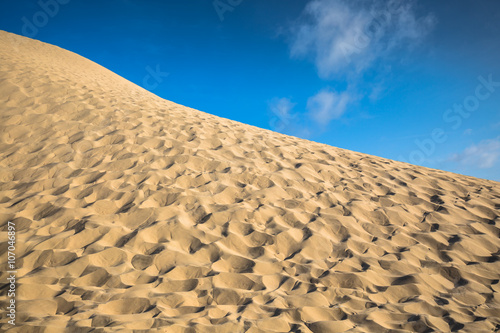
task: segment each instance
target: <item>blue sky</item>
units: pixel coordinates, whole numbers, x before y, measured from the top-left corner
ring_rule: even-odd
[[[303,1],[261,0],[222,0],[160,1],[114,0],[107,1],[77,0],[4,1],[0,2],[0,29],[30,37],[68,49],[92,60],[166,99],[226,118],[347,149],[434,168],[500,181],[500,2],[493,0],[472,1],[441,0],[404,1],[320,0]]]

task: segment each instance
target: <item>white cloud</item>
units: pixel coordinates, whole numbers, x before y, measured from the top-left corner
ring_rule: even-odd
[[[291,112],[291,111],[297,103],[292,103],[290,99],[288,98],[275,98],[269,102],[269,107],[272,113],[276,115],[278,118],[283,119],[288,119],[292,117]]]
[[[289,98],[274,98],[268,103],[269,109],[273,114],[270,119],[269,124],[271,130],[286,134],[299,136],[304,138],[310,135],[309,131],[304,125],[300,118],[302,118],[300,114],[292,112],[296,104],[297,103],[293,103]]]
[[[339,93],[329,89],[324,89],[308,99],[307,108],[310,117],[318,124],[323,126],[328,124],[331,120],[340,118],[346,111],[347,106],[351,99],[350,95],[346,92]]]
[[[275,115],[271,121],[271,127],[279,131],[289,127],[305,126],[298,120],[312,120],[314,124],[323,127],[333,120],[341,117],[347,110],[349,104],[360,99],[365,93],[372,102],[384,94],[385,86],[383,73],[391,73],[391,65],[376,63],[381,59],[392,55],[397,49],[414,45],[429,32],[435,22],[432,15],[420,17],[416,15],[414,6],[415,0],[311,0],[306,6],[301,21],[292,28],[290,51],[291,57],[312,59],[321,78],[328,79],[346,77],[349,88],[342,92],[325,88],[307,100],[307,113],[292,114],[292,109],[296,105],[286,98],[272,100],[270,108]],[[376,69],[377,74],[376,83],[365,92],[356,87],[368,69]]]
[[[478,145],[473,145],[467,148],[461,153],[453,155],[450,160],[466,165],[470,165],[475,166],[482,169],[492,168],[500,158],[500,136],[494,139],[484,140],[477,144]]]
[[[317,68],[319,76],[323,78],[331,78],[348,72],[353,73],[360,73],[370,67],[376,60],[386,56],[393,50],[399,46],[407,46],[419,40],[430,31],[435,21],[432,15],[417,18],[412,1],[395,0],[383,1],[343,0],[314,0],[307,4],[304,12],[307,20],[293,29],[291,49],[291,57],[312,57]]]

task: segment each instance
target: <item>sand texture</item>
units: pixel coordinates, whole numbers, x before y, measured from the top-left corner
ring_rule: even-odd
[[[419,167],[299,139],[224,119],[161,99],[89,60],[60,48],[0,31],[0,280],[1,330],[15,332],[325,332],[490,332],[500,329],[500,183]],[[17,327],[10,327],[5,314],[6,296],[7,221],[17,223]]]

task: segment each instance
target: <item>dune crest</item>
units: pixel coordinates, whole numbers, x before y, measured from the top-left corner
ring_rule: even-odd
[[[161,99],[89,60],[55,46],[0,31],[0,225],[2,232],[0,259],[2,270],[7,260],[7,221],[15,222],[17,233],[17,326],[11,327],[2,313],[0,330],[15,332],[109,332],[113,331],[218,332],[403,332],[456,331],[481,332],[500,330],[500,183],[405,164],[295,138],[224,119]],[[2,310],[9,304],[5,288],[0,297]],[[6,284],[7,273],[1,270],[0,280]]]

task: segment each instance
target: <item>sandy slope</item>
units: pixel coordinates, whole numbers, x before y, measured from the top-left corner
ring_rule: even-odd
[[[7,301],[5,272],[7,221],[14,221],[18,229],[18,325],[12,332],[66,332],[157,331],[174,332],[370,332],[449,331],[487,332],[500,328],[500,183],[423,168],[293,138],[210,115],[163,100],[90,61],[54,46],[0,31],[0,198],[1,330],[9,329],[4,309]]]

